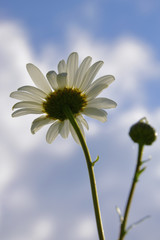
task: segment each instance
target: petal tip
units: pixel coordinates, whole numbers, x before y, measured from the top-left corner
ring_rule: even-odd
[[[13,96],[14,92],[11,92],[9,96],[9,97],[14,98]]]
[[[33,123],[30,130],[33,135],[36,133],[33,128]]]
[[[96,63],[100,64],[100,67],[102,67],[102,66],[104,63],[105,62],[101,60]]]
[[[113,79],[114,82],[115,80],[115,78],[112,74],[111,76]]]
[[[34,64],[30,63],[28,63],[27,62],[26,67],[28,71],[28,67],[29,68]]]
[[[49,145],[50,143],[51,145],[52,141],[49,141],[51,140],[47,138],[47,137],[46,135],[46,141]]]
[[[14,111],[11,115],[12,118],[16,117],[15,114],[15,113]]]
[[[78,55],[78,53],[76,52],[72,52],[70,55],[70,56],[73,55]]]
[[[27,65],[26,63],[26,68],[29,73],[33,68],[36,68],[37,70],[37,68],[34,64],[30,63],[28,63]]]
[[[46,77],[48,77],[52,75],[55,75],[53,76],[57,75],[55,71],[51,70],[52,71],[48,71],[46,75]]]
[[[117,103],[115,102],[114,108],[118,107],[117,106]]]

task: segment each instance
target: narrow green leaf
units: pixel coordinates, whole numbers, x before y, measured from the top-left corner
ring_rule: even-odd
[[[99,159],[99,155],[98,155],[95,161],[92,162],[92,166],[96,165],[95,164]]]

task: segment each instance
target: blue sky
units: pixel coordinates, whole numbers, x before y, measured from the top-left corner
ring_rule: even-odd
[[[69,27],[73,25],[77,25],[92,33],[93,36],[100,39],[111,40],[111,41],[122,35],[128,34],[139,37],[147,43],[152,44],[155,48],[159,48],[160,37],[158,33],[159,29],[159,10],[160,4],[158,0],[149,1],[151,0],[136,0],[132,2],[127,0],[120,0],[106,1],[102,0],[98,1],[95,0],[91,1],[61,1],[61,4],[57,1],[29,1],[25,4],[24,1],[5,1],[1,0],[1,19],[8,19],[17,21],[21,23],[29,33],[31,41],[37,46],[41,48],[44,43],[52,41],[53,42],[60,42],[64,47],[64,38],[65,38]]]
[[[123,212],[127,195],[134,169],[137,153],[137,147],[128,137],[129,127],[145,115],[151,124],[156,128],[158,133],[160,128],[160,100],[159,96],[160,82],[160,31],[159,27],[160,19],[160,4],[158,0],[139,0],[131,1],[127,0],[57,1],[1,1],[0,8],[0,76],[1,105],[0,146],[0,238],[4,240],[63,240],[98,240],[97,235],[88,179],[87,169],[81,148],[70,137],[64,141],[60,136],[50,145],[45,142],[46,127],[35,135],[30,134],[30,126],[35,116],[27,116],[11,119],[11,109],[15,101],[9,98],[9,94],[20,86],[33,84],[26,71],[25,67],[26,63],[31,62],[38,66],[44,74],[52,69],[56,70],[57,64],[62,58],[67,59],[70,52],[75,51],[79,52],[80,60],[89,55],[93,57],[93,62],[103,59],[104,65],[97,76],[109,74],[115,75],[116,80],[110,87],[103,92],[102,96],[110,98],[117,102],[118,107],[108,111],[108,121],[103,124],[87,118],[90,128],[86,133],[87,142],[93,159],[99,155],[100,159],[95,168],[96,177],[105,232],[107,239],[117,239],[119,222],[115,209],[117,204]],[[135,228],[128,235],[125,240],[146,239],[158,239],[160,235],[159,225],[160,219],[160,185],[159,138],[152,147],[145,147],[144,158],[152,157],[145,172],[142,176],[138,185],[130,215],[129,224],[134,222],[147,215],[152,217]]]

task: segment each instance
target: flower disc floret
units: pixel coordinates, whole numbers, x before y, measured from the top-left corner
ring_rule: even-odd
[[[81,112],[86,105],[87,103],[85,94],[83,94],[77,89],[67,88],[63,88],[65,89],[60,89],[51,93],[48,97],[47,95],[46,101],[43,104],[43,108],[48,117],[52,119],[57,119],[61,121],[63,121],[67,118],[64,112],[64,109],[67,105],[75,116],[76,115]]]

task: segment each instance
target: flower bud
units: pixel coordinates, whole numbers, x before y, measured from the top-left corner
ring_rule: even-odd
[[[147,119],[145,118],[143,118],[140,120],[130,128],[129,134],[132,140],[137,143],[143,145],[150,145],[155,141],[157,137],[157,133],[155,129],[150,125],[149,126]]]

